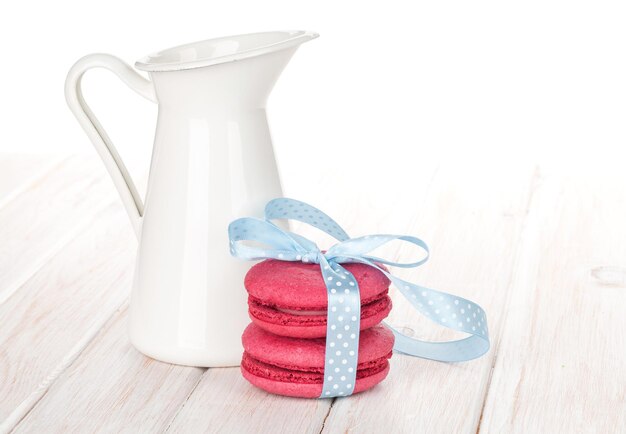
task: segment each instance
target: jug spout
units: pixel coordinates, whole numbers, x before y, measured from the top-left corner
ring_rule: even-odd
[[[149,72],[154,83],[159,106],[191,110],[213,107],[222,111],[229,108],[252,109],[265,107],[266,100],[280,74],[300,44],[319,36],[314,32],[296,31],[292,32],[266,32],[215,39],[173,48],[149,56],[137,62],[135,67]]]

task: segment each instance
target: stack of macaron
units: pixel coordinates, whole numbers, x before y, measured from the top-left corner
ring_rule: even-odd
[[[327,322],[327,291],[319,264],[283,261],[268,259],[253,266],[247,274],[244,283],[249,295],[249,315],[253,322],[245,330],[242,337],[244,351],[241,368],[244,377],[252,384],[271,393],[289,396],[312,398],[320,396],[323,388]],[[358,284],[361,298],[361,311],[357,373],[353,393],[364,391],[381,382],[387,376],[394,342],[393,332],[380,323],[390,312],[392,305],[388,292],[390,282],[384,274],[372,267],[358,263],[349,263],[341,265],[353,275]],[[355,334],[346,334],[341,339],[356,338]]]

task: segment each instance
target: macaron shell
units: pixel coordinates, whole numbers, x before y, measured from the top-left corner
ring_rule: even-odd
[[[320,268],[320,264],[312,264],[268,259],[253,266],[248,272],[244,281],[244,285],[250,295],[269,305],[288,309],[301,310],[323,310],[327,308],[327,289]],[[370,266],[359,263],[347,263],[341,265],[352,274],[358,282],[362,303],[367,303],[378,298],[381,293],[387,292],[390,282],[388,278],[380,271]]]
[[[324,370],[326,342],[325,338],[309,339],[303,339],[278,336],[269,332],[254,324],[250,324],[245,330],[242,336],[242,341],[244,349],[250,356],[262,362],[282,367],[303,370]],[[390,329],[380,324],[360,332],[358,360],[359,365],[366,364],[386,356],[393,350],[394,336]],[[350,334],[346,333],[341,339],[350,339]]]
[[[253,302],[249,302],[250,306],[249,315],[253,322],[265,330],[278,335],[299,338],[321,338],[326,336],[327,328],[326,316],[308,316],[285,313],[269,307],[259,305]],[[362,310],[362,314],[360,322],[360,329],[363,330],[374,326],[379,323],[388,316],[392,308],[392,303],[390,298],[386,295],[378,301],[369,304]]]
[[[253,385],[270,393],[292,397],[311,398],[319,398],[322,392],[323,384],[312,384],[292,383],[277,381],[257,376],[251,373],[245,369],[241,368],[242,375]],[[385,369],[375,374],[357,380],[354,389],[353,394],[360,393],[373,387],[385,379],[389,371],[389,363]]]

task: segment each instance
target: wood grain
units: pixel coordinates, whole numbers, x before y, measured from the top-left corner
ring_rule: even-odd
[[[522,236],[522,254],[516,265],[509,301],[505,315],[507,320],[500,337],[499,350],[481,424],[481,433],[518,432],[550,433],[565,432],[626,433],[626,283],[626,184],[622,173],[585,176],[549,172],[541,177]]]
[[[0,295],[0,305],[4,302],[37,270],[58,252],[83,229],[87,227],[100,210],[112,203],[115,196],[114,189],[102,170],[94,164],[95,159],[69,158],[57,165],[55,169],[38,178],[0,209]]]
[[[50,171],[67,157],[51,157],[47,158],[20,154],[4,154],[0,159],[0,209],[27,189],[40,178]]]
[[[299,399],[270,395],[253,387],[243,379],[238,368],[214,368],[208,370],[199,383],[170,426],[167,432],[180,433],[196,432],[287,433],[319,433],[331,404],[331,400],[313,400]]]
[[[25,432],[41,429],[53,415],[65,421],[58,430],[76,432],[152,430],[161,430],[168,426],[176,413],[171,412],[176,403],[182,404],[193,391],[204,370],[184,367],[177,367],[152,361],[130,347],[124,328],[118,325],[125,322],[125,311],[123,311],[93,340],[67,371],[59,376],[36,406],[20,424],[17,430]],[[206,374],[195,398],[186,405],[181,415],[171,427],[173,431],[185,430],[189,420],[198,419],[193,422],[195,427],[201,427],[206,423],[208,428],[214,426],[216,417],[222,414],[230,416],[223,419],[222,426],[236,429],[257,426],[265,418],[262,412],[251,413],[244,419],[238,416],[240,412],[248,412],[251,401],[233,400],[243,406],[233,405],[222,399],[213,398],[212,411],[207,413],[205,387],[211,389],[210,396],[216,397],[222,394],[246,393],[255,398],[264,394],[242,381],[238,369],[212,370]],[[330,405],[329,401],[298,401],[293,413],[282,411],[287,398],[269,397],[277,400],[259,408],[274,412],[284,420],[271,419],[273,423],[280,423],[285,432],[310,426],[313,431],[322,424]],[[355,220],[350,226],[355,230],[366,230],[371,220],[360,219],[355,210],[339,207],[347,212],[338,218],[351,218]],[[356,210],[375,207],[375,196],[354,198],[362,204]],[[422,171],[423,187],[417,191],[424,194],[433,172]],[[401,214],[386,212],[378,223],[382,223],[394,216],[404,219],[411,218]],[[162,384],[171,384],[176,393],[162,391]],[[107,373],[104,380],[102,375],[104,369]],[[199,406],[197,416],[194,404]],[[389,194],[378,192],[388,198]],[[73,398],[68,405],[68,396]],[[302,415],[294,419],[293,414]],[[306,232],[308,228],[299,228]]]
[[[127,298],[130,286],[133,258],[136,244],[121,206],[116,204],[100,212],[100,216],[92,221],[89,227],[32,275],[0,308],[0,320],[4,326],[0,330],[0,370],[3,380],[0,384],[0,420],[4,420],[0,429],[12,428],[46,392],[50,385],[84,348],[111,315]]]
[[[0,209],[0,307],[0,373],[0,431],[10,429],[46,391],[51,381],[69,364],[122,301],[114,291],[99,299],[120,276],[113,273],[100,286],[92,272],[102,265],[102,258],[119,253],[114,244],[103,242],[112,234],[105,229],[111,224],[119,226],[117,242],[121,242],[129,249],[125,259],[127,268],[136,244],[130,233],[120,205],[111,205],[116,194],[102,170],[98,170],[95,159],[72,157],[55,163],[40,176],[36,176]],[[79,235],[84,235],[78,245],[71,243]],[[99,246],[103,248],[97,257],[93,254]],[[125,297],[129,289],[122,286]],[[108,313],[101,312],[108,307]]]
[[[469,363],[445,364],[394,354],[389,379],[367,393],[337,400],[302,400],[269,395],[247,384],[237,368],[205,369],[176,366],[151,360],[132,348],[126,334],[127,303],[136,244],[128,221],[111,183],[95,158],[39,161],[0,158],[0,402],[0,432],[234,432],[546,432],[621,432],[626,425],[626,354],[624,350],[626,295],[626,184],[622,173],[596,175],[538,171],[531,165],[469,167],[448,161],[440,166],[422,160],[423,170],[382,169],[377,175],[394,181],[382,183],[357,167],[354,173],[327,171],[318,180],[290,179],[286,194],[319,205],[355,236],[373,233],[410,233],[427,240],[433,251],[431,262],[416,270],[393,270],[401,277],[475,300],[487,309],[493,348],[487,356]],[[455,336],[418,317],[393,289],[394,309],[388,322],[426,340],[446,339]],[[395,259],[410,257],[414,251],[394,244],[381,253]],[[299,232],[319,240],[316,230],[294,224]],[[380,186],[393,184],[399,187],[389,190]]]
[[[123,432],[134,433],[163,431],[196,385],[205,369],[166,364],[145,357],[131,346],[127,336],[126,303],[103,328],[66,372],[62,374],[49,389],[44,397],[16,428],[15,433],[49,432],[68,433]],[[50,427],[50,420],[63,421]]]

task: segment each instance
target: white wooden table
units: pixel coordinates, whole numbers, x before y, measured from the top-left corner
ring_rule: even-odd
[[[0,159],[0,432],[182,432],[283,433],[388,432],[495,433],[626,432],[626,177],[617,171],[594,176],[574,171],[549,171],[529,164],[480,169],[446,163],[408,176],[396,175],[402,188],[385,191],[360,189],[358,185],[333,177],[334,189],[313,189],[304,182],[290,187],[289,193],[329,211],[354,236],[377,232],[414,234],[428,241],[434,254],[426,266],[396,273],[414,281],[475,300],[487,310],[493,347],[485,357],[468,363],[445,364],[394,354],[390,375],[385,382],[369,392],[338,400],[303,400],[272,396],[253,388],[242,379],[237,368],[205,369],[176,366],[151,360],[132,349],[126,334],[127,307],[136,242],[117,195],[96,157],[38,158],[5,154]],[[394,308],[389,322],[427,340],[452,336],[414,314],[393,290]],[[390,253],[398,258],[408,253],[399,249]]]

